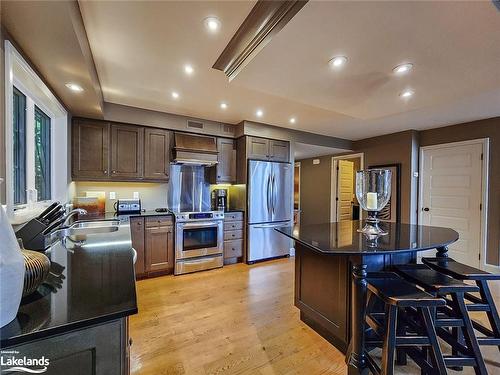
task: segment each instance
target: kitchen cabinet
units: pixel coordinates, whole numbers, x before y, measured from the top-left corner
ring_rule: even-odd
[[[285,141],[275,140],[269,140],[269,157],[271,161],[282,162],[289,162],[289,157],[290,151],[289,142]]]
[[[232,183],[236,182],[236,144],[233,139],[221,138],[217,138],[218,161],[217,165],[213,168],[212,179],[212,183]]]
[[[144,144],[144,128],[139,126],[119,124],[111,124],[111,179],[139,179],[143,177],[143,166],[144,162],[143,158],[144,154],[143,150]]]
[[[224,214],[224,260],[226,264],[235,263],[242,260],[244,245],[244,217],[243,212],[229,212]]]
[[[130,217],[130,224],[132,243],[132,247],[136,250],[137,254],[137,259],[135,264],[135,268],[136,278],[140,278],[144,277],[146,273],[145,262],[145,247],[144,224],[144,218],[140,217]]]
[[[173,218],[167,214],[162,216],[136,217],[130,217],[130,225],[132,240],[132,247],[137,251],[137,260],[135,265],[136,275],[137,279],[153,276],[157,274],[169,274],[173,273],[175,259],[174,258],[174,235]]]
[[[168,181],[170,169],[170,132],[166,130],[150,128],[146,128],[144,134],[144,179],[163,181]]]
[[[290,149],[288,141],[284,141],[255,137],[247,137],[247,158],[260,160],[273,161],[288,162]]]
[[[109,152],[110,124],[106,122],[90,120],[82,120],[78,119],[73,122],[72,135],[72,175],[74,179],[84,179],[101,180],[109,178]]]

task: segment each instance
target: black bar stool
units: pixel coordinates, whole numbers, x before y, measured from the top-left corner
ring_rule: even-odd
[[[414,285],[402,279],[393,272],[369,274],[367,280],[368,291],[366,323],[377,336],[382,338],[382,362],[380,367],[369,353],[366,354],[368,365],[373,374],[390,375],[394,374],[395,350],[402,350],[412,358],[421,368],[425,373],[434,374],[447,374],[446,367],[439,345],[430,310],[446,304],[445,300],[433,296],[419,289]],[[400,330],[398,325],[405,324],[398,317],[398,312],[409,308],[414,309],[422,324],[416,324],[417,334],[410,334],[407,329]],[[374,308],[376,304],[377,297],[385,303],[385,313],[377,313]],[[367,338],[366,343],[368,347],[380,346],[378,341],[371,341]],[[430,349],[430,364],[428,360],[426,351],[417,349],[419,347]]]
[[[492,274],[458,262],[450,258],[441,258],[422,258],[422,262],[431,268],[459,280],[465,281],[466,280],[474,281],[479,289],[479,297],[468,293],[464,294],[465,299],[472,303],[465,304],[468,311],[474,311],[485,312],[491,327],[491,330],[478,321],[472,320],[473,327],[485,336],[477,337],[479,345],[495,345],[500,349],[500,318],[488,285],[488,280],[500,280],[500,275],[496,274]]]
[[[434,270],[423,264],[417,265],[401,265],[395,267],[395,271],[404,278],[409,281],[418,285],[431,294],[438,297],[446,298],[447,306],[437,309],[434,313],[435,326],[437,334],[448,344],[452,347],[453,353],[451,356],[444,356],[445,364],[449,367],[473,366],[476,374],[487,375],[486,367],[474,331],[472,323],[468,314],[465,302],[465,293],[472,293],[480,291],[477,286],[466,284]],[[459,330],[461,334],[454,334],[443,328],[448,328],[455,332]],[[461,339],[462,334],[464,343]]]

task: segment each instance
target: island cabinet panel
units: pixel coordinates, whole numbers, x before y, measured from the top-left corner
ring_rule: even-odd
[[[110,124],[105,122],[86,120],[75,120],[73,124],[72,133],[72,176],[76,179],[92,179],[97,180],[109,178],[109,160]]]
[[[43,356],[49,359],[47,370],[44,374],[53,375],[65,375],[69,374],[88,375],[126,375],[130,374],[128,325],[126,317],[117,320],[83,329],[77,330],[8,348],[19,352],[15,357],[41,358]],[[10,355],[2,354],[4,361]]]
[[[145,242],[144,221],[144,217],[132,217],[130,220],[130,224],[132,243],[133,248],[137,251],[137,259],[135,264],[135,268],[136,278],[140,278],[145,276],[146,272],[145,264]]]
[[[146,272],[159,272],[172,273],[174,266],[174,245],[173,240],[174,236],[173,234],[174,230],[172,225],[160,225],[154,226],[147,226],[145,232],[145,243],[146,247],[145,251],[146,267]]]
[[[144,178],[149,180],[168,181],[170,169],[170,132],[165,130],[160,129],[146,128],[144,135]]]
[[[236,182],[236,142],[232,139],[222,138],[218,138],[217,141],[218,159],[218,163],[213,169],[212,182],[217,183],[232,183]]]
[[[113,124],[111,127],[111,175],[112,179],[129,179],[138,179],[143,177],[143,164],[144,128],[132,125]]]
[[[324,256],[303,248],[298,243],[296,247],[295,292],[295,304],[301,311],[301,319],[313,327],[328,340],[332,342],[339,348],[345,351],[348,345],[349,313],[349,294],[350,284],[349,263],[347,257]]]

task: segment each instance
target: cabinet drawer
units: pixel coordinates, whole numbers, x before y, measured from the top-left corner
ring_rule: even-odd
[[[239,239],[241,240],[232,240],[224,241],[224,257],[225,259],[230,258],[241,257],[243,254],[243,240]]]
[[[224,231],[238,230],[242,230],[243,228],[243,221],[230,221],[228,222],[224,222]]]
[[[224,214],[224,219],[226,222],[233,221],[239,221],[243,220],[243,212],[230,212]]]
[[[146,217],[145,219],[145,223],[146,227],[165,226],[173,225],[173,220],[172,216],[153,216],[151,217]]]
[[[243,230],[236,230],[232,231],[225,231],[224,234],[224,240],[228,240],[241,239],[243,238]]]

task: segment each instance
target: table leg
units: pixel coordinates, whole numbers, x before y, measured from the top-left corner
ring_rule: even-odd
[[[446,246],[442,246],[444,247],[439,247],[437,248],[437,252],[436,256],[439,258],[447,258],[448,256],[448,247]]]
[[[366,276],[367,278],[366,264],[353,264],[352,268],[351,309],[351,338],[348,362],[348,375],[368,374],[365,354],[364,335],[366,305],[367,285]]]

